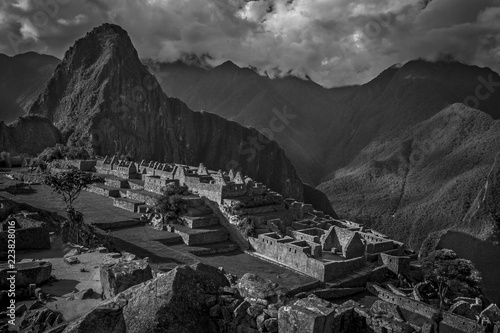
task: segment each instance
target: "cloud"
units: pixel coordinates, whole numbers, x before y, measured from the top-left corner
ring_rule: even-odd
[[[319,83],[329,87],[366,82],[391,65],[420,57],[435,58],[444,53],[452,53],[459,61],[497,69],[500,58],[500,0],[481,0],[467,1],[445,0],[265,0],[250,1],[237,0],[7,0],[0,4],[0,52],[11,54],[30,50],[49,53],[62,58],[65,50],[77,39],[102,22],[114,22],[128,31],[141,57],[169,61],[177,60],[187,54],[210,54],[216,64],[231,60],[241,65],[253,66],[270,73],[293,73],[300,76],[307,75]]]

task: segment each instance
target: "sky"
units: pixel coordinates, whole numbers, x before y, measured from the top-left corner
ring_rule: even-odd
[[[307,76],[323,86],[330,87],[365,83],[390,66],[421,57],[432,60],[448,55],[464,63],[489,67],[500,72],[500,0],[228,0],[1,0],[0,5],[0,53],[11,55],[32,51],[48,54],[61,58],[70,46],[94,27],[106,22],[118,24],[127,30],[141,58],[150,58],[161,61],[174,61],[192,54],[200,55],[207,54],[212,57],[214,65],[230,60],[241,66],[252,66],[272,76],[291,74],[303,77]]]

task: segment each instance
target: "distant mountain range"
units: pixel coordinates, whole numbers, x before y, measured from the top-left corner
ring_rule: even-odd
[[[0,53],[0,120],[8,123],[25,114],[33,100],[37,97],[43,88],[44,83],[49,79],[60,60],[54,57],[46,55],[42,55],[32,52],[9,57]]]
[[[496,301],[500,300],[500,288],[497,281],[500,271],[500,249],[498,245],[500,225],[500,120],[495,120],[489,115],[461,104],[454,104],[430,118],[399,133],[373,141],[361,151],[349,165],[336,171],[333,179],[317,187],[327,194],[338,214],[342,217],[365,223],[394,238],[403,241],[414,249],[421,249],[422,255],[436,248],[452,248],[462,257],[473,260],[484,276],[484,283],[489,295]]]
[[[278,142],[283,147],[302,180],[314,186],[332,178],[336,170],[349,164],[356,155],[374,139],[403,130],[431,117],[444,108],[454,103],[466,103],[490,115],[495,119],[500,118],[500,88],[500,76],[489,69],[466,65],[455,61],[446,62],[411,61],[401,66],[393,66],[365,85],[327,89],[311,81],[290,76],[273,79],[260,75],[253,69],[239,67],[229,61],[211,69],[203,59],[198,61],[188,58],[184,62],[160,63],[149,60],[142,60],[156,76],[163,90],[168,96],[182,99],[191,109],[207,111],[249,127],[254,127]],[[29,59],[29,65],[24,70],[14,68],[1,77],[0,82],[22,81],[30,87],[11,86],[14,93],[3,94],[8,100],[0,105],[7,105],[8,115],[3,118],[12,120],[31,104],[58,61],[56,58],[31,53],[7,59]],[[259,149],[267,140],[262,135],[261,140],[253,142],[253,147]],[[29,72],[30,81],[13,79],[26,75],[21,73]]]
[[[458,62],[431,62],[416,59],[401,66],[393,66],[365,85],[326,89],[312,82],[294,77],[273,79],[257,74],[253,69],[241,68],[230,62],[209,69],[178,62],[169,64],[146,62],[159,78],[163,89],[167,95],[180,98],[195,110],[204,110],[255,128],[273,136],[285,150],[304,181],[314,185],[332,178],[334,171],[350,163],[359,151],[377,137],[405,129],[431,117],[450,104],[465,102],[496,118],[500,118],[500,91],[496,85],[477,89],[489,81],[500,83],[500,76],[489,69],[465,65]],[[276,113],[285,111],[293,116],[283,129],[278,125],[273,131],[273,124],[278,123]],[[475,96],[478,91],[481,96]]]

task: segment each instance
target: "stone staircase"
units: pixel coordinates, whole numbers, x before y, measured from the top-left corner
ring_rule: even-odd
[[[181,237],[185,244],[191,246],[202,246],[202,248],[197,250],[200,253],[215,253],[233,250],[238,247],[229,240],[228,230],[219,223],[219,217],[213,213],[212,209],[206,205],[203,199],[199,197],[190,196],[188,197],[182,197],[187,209],[185,214],[179,217],[184,225],[174,225],[172,231]],[[104,184],[93,184],[86,190],[100,195],[113,198],[113,205],[131,212],[140,213],[146,213],[147,210],[154,205],[156,201],[161,195],[144,190],[144,181],[132,179],[127,180],[113,176],[106,175]]]

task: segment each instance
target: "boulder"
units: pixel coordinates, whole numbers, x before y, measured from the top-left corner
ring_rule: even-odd
[[[243,317],[246,313],[247,309],[249,308],[251,304],[249,302],[245,301],[242,302],[242,303],[237,306],[233,312],[235,320],[237,321]]]
[[[65,333],[101,333],[108,332],[147,333],[151,332],[180,333],[200,332],[209,333],[217,333],[221,331],[214,320],[210,318],[208,309],[205,304],[205,294],[217,294],[218,288],[230,285],[225,277],[217,268],[200,263],[191,266],[179,266],[167,273],[159,275],[153,279],[127,289],[111,299],[107,300],[82,317],[71,323],[66,328]]]
[[[278,319],[276,318],[270,318],[264,321],[264,325],[269,332],[273,333],[278,332]]]
[[[90,289],[85,289],[78,292],[74,294],[74,299],[77,300],[83,300],[92,298],[94,291],[92,288],[88,288]]]
[[[240,279],[237,286],[240,293],[242,297],[245,297],[259,299],[263,299],[268,301],[272,303],[276,303],[280,299],[288,294],[288,290],[269,280],[262,278],[255,274],[247,273]]]
[[[100,279],[103,293],[106,298],[110,298],[115,296],[119,293],[133,286],[151,279],[153,278],[151,268],[148,263],[142,260],[136,260],[134,261],[120,261],[116,263],[102,265],[100,269]]]
[[[395,319],[401,320],[405,320],[402,312],[400,308],[395,304],[390,303],[380,300],[376,300],[373,304],[370,309],[370,310],[373,314],[377,314],[388,315]]]
[[[335,311],[338,306],[319,298],[314,295],[310,295],[309,297],[297,300],[293,305],[281,307],[278,312],[279,332],[282,333],[288,332],[299,333],[332,333],[334,324],[335,315]]]

